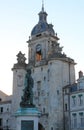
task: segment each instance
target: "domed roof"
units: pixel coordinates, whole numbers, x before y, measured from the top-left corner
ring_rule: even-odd
[[[33,35],[41,34],[40,33],[47,31],[51,34],[54,35],[55,33],[52,27],[53,27],[52,24],[48,24],[47,22],[40,22],[36,25],[35,26],[32,31],[31,33],[31,37]]]
[[[46,31],[50,34],[54,35],[55,33],[53,27],[53,25],[52,24],[48,24],[46,18],[47,20],[47,14],[44,10],[44,7],[42,7],[42,10],[39,14],[39,20],[38,24],[35,25],[31,32],[31,36],[37,35],[43,32],[47,32]]]

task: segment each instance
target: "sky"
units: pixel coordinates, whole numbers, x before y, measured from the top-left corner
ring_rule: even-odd
[[[13,66],[17,61],[16,59],[18,58],[16,56],[20,50],[22,53],[25,53],[26,58],[28,59],[28,45],[26,42],[31,34],[31,31],[33,28],[38,22],[38,14],[41,10],[42,4],[42,0],[0,0],[0,90],[4,92],[9,95],[12,94],[13,78],[13,74],[12,70]],[[59,44],[60,42],[60,46],[64,46],[63,51],[67,56],[72,58],[73,59],[74,59],[77,64],[75,67],[76,75],[76,80],[78,77],[78,73],[80,70],[84,72],[84,0],[44,0],[44,6],[45,10],[48,14],[48,15],[47,19],[48,23],[52,23],[54,25],[54,29],[60,39]]]

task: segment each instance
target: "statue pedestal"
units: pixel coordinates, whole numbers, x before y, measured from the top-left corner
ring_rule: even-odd
[[[16,114],[17,124],[17,129],[15,130],[38,130],[38,119],[40,115],[40,113],[37,108],[21,108],[16,112],[15,116]]]

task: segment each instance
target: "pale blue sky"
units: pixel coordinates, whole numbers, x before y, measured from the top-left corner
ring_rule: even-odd
[[[12,74],[11,67],[12,69],[14,63],[16,63],[16,56],[19,51],[21,51],[26,54],[26,58],[28,56],[27,51],[27,46],[28,46],[26,42],[28,39],[30,35],[31,31],[35,24],[37,24],[38,20],[38,13],[40,12],[42,4],[42,0],[16,0],[0,0],[0,62],[0,89],[8,94],[12,94],[12,78],[13,72]],[[70,57],[74,59],[76,63],[78,63],[76,66],[76,77],[78,77],[78,71],[82,70],[84,73],[84,53],[83,55],[84,49],[84,0],[44,0],[45,8],[45,9],[48,14],[48,23],[53,23],[55,32],[57,32],[60,39],[60,41],[59,41],[61,46],[64,46],[63,52],[64,52]]]

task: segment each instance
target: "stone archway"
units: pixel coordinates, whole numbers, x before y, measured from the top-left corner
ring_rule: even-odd
[[[42,124],[38,123],[38,130],[45,130],[45,129]]]

